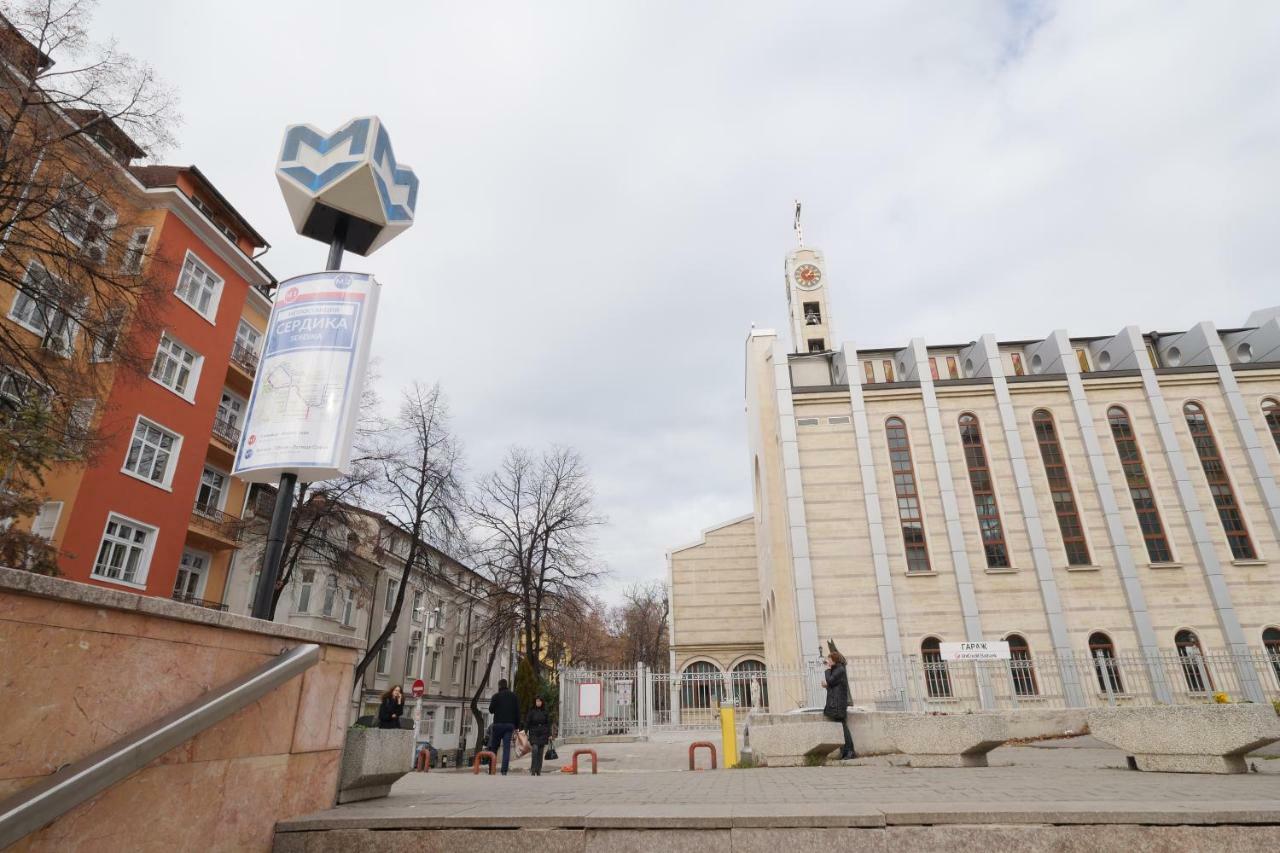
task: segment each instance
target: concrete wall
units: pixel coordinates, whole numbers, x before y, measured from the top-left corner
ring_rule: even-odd
[[[189,849],[194,843],[207,850],[270,850],[275,821],[331,806],[334,802],[356,651],[352,640],[149,597],[0,568],[0,685],[4,722],[0,729],[0,799],[20,790],[62,766],[82,758],[303,642],[323,643],[323,661],[249,707],[209,729],[11,848],[20,851]]]

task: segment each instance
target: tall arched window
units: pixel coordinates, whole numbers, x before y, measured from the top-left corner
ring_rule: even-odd
[[[1234,559],[1243,560],[1255,559],[1256,555],[1239,507],[1214,435],[1202,406],[1194,401],[1184,404],[1184,416],[1192,437]]]
[[[1263,631],[1263,640],[1264,648],[1273,668],[1278,683],[1280,683],[1280,628],[1273,627],[1269,627]]]
[[[723,674],[719,667],[707,661],[696,661],[685,667],[682,677],[682,705],[684,710],[709,710],[717,707],[724,694]]]
[[[894,480],[908,571],[930,571],[930,564],[919,498],[917,490],[909,441],[904,421],[896,416],[886,420],[886,431],[892,472]]]
[[[1033,423],[1069,565],[1089,565],[1090,557],[1081,522],[1073,494],[1068,470],[1051,413],[1043,408],[1033,412]]]
[[[1108,418],[1130,494],[1143,536],[1149,558],[1154,563],[1171,562],[1172,555],[1146,471],[1144,462],[1127,411],[1121,407],[1113,406],[1108,411]]]
[[[1103,693],[1121,694],[1125,691],[1114,644],[1109,636],[1102,632],[1095,632],[1089,636],[1089,650],[1094,666],[1100,689]]]
[[[986,455],[979,421],[975,415],[967,413],[959,417],[959,430],[974,499],[987,564],[988,568],[1008,568],[1010,564],[996,497]]]
[[[756,660],[744,660],[732,668],[731,677],[734,698],[739,708],[756,709],[768,709],[768,694],[764,662]]]
[[[951,698],[953,694],[948,666],[942,658],[940,650],[940,640],[935,637],[929,637],[922,642],[921,653],[924,671],[927,696],[931,698]]]
[[[1188,689],[1191,693],[1204,693],[1213,688],[1213,681],[1207,669],[1201,645],[1197,635],[1193,631],[1184,629],[1175,634],[1175,643]]]
[[[1014,691],[1017,696],[1033,696],[1038,695],[1038,688],[1033,661],[1027,641],[1021,634],[1010,634],[1006,639],[1010,649],[1010,671],[1013,683]]]
[[[1266,422],[1274,442],[1278,450],[1280,450],[1280,402],[1273,398],[1266,398],[1262,404],[1262,408]]]

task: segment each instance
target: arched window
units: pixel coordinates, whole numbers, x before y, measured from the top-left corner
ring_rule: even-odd
[[[1089,565],[1090,557],[1081,522],[1071,486],[1070,477],[1051,413],[1043,408],[1034,412],[1032,420],[1038,443],[1069,565],[1075,566]]]
[[[972,414],[966,413],[959,417],[959,430],[974,499],[987,564],[988,568],[1008,568],[1010,564],[997,503],[978,418]]]
[[[1172,556],[1142,457],[1128,414],[1122,407],[1114,406],[1108,410],[1108,419],[1134,507],[1144,539],[1149,558],[1154,563],[1171,562]]]
[[[1100,689],[1103,693],[1114,694],[1122,694],[1124,689],[1115,647],[1110,637],[1104,632],[1095,632],[1089,636],[1089,650],[1094,666]]]
[[[924,671],[927,696],[931,698],[951,698],[953,694],[948,666],[942,658],[940,650],[940,640],[935,637],[929,637],[922,642],[921,653]]]
[[[724,695],[723,673],[718,666],[706,661],[696,661],[686,666],[681,677],[682,685],[682,710],[708,710],[716,708]]]
[[[768,709],[768,695],[764,663],[757,660],[744,660],[732,668],[731,680],[735,702],[739,708],[756,709]]]
[[[1280,402],[1273,398],[1266,398],[1262,404],[1262,408],[1266,422],[1274,442],[1278,450],[1280,450]]]
[[[1193,631],[1184,629],[1175,634],[1175,643],[1188,689],[1191,693],[1204,693],[1213,688],[1213,682],[1206,665],[1201,645],[1197,635]]]
[[[886,422],[886,431],[892,472],[894,480],[908,571],[930,571],[930,565],[919,498],[914,475],[911,451],[904,420],[892,416]]]
[[[1243,560],[1255,559],[1256,555],[1239,507],[1215,438],[1202,406],[1194,401],[1184,405],[1184,416],[1192,437],[1234,559]]]
[[[1278,683],[1280,683],[1280,628],[1273,627],[1269,627],[1263,631],[1263,640],[1264,648],[1273,668]]]
[[[1027,641],[1021,634],[1010,634],[1006,639],[1010,648],[1010,671],[1013,683],[1014,691],[1017,696],[1033,696],[1038,695],[1038,686],[1034,668],[1034,664]]]

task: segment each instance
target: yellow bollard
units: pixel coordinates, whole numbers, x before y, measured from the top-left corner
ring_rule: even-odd
[[[738,763],[738,751],[736,739],[735,710],[734,700],[722,700],[720,706],[720,722],[721,726],[723,767],[730,768]]]

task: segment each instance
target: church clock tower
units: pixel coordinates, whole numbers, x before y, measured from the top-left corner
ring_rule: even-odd
[[[784,266],[791,324],[792,347],[795,352],[823,352],[833,349],[832,331],[828,307],[825,261],[822,251],[804,246],[800,220],[800,204],[797,200],[795,210],[795,227],[799,247],[788,254]]]

